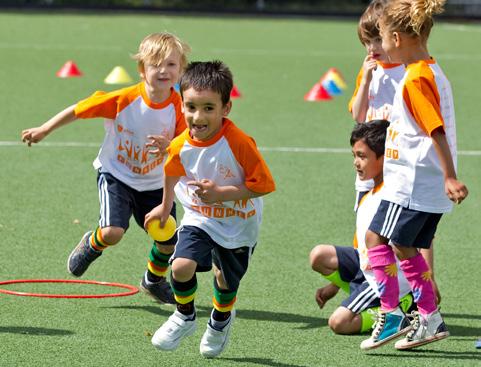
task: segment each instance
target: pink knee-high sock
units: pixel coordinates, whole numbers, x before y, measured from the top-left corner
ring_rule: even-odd
[[[396,259],[391,246],[385,244],[381,244],[368,250],[368,257],[379,289],[381,302],[381,309],[385,311],[391,311],[398,307],[399,301],[399,285],[397,275]]]
[[[417,304],[419,313],[425,316],[437,310],[437,307],[435,299],[435,295],[431,280],[429,268],[425,260],[420,253],[413,257],[400,262],[400,267],[409,283],[411,287],[414,296],[414,300]]]

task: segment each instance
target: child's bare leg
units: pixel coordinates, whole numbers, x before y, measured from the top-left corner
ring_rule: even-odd
[[[320,274],[332,283],[335,287],[343,289],[347,293],[349,293],[349,283],[341,279],[340,275],[338,271],[339,265],[335,246],[322,244],[312,248],[310,255],[310,264],[312,269]],[[325,286],[327,287],[319,288],[316,292],[316,301],[319,305],[322,308],[327,301],[337,293],[332,286]]]
[[[329,275],[338,269],[338,261],[335,248],[334,246],[321,244],[322,245],[318,245],[311,250],[310,257],[310,264],[312,269],[317,272],[323,275]]]
[[[361,326],[362,322],[360,314],[356,314],[347,308],[341,306],[336,309],[329,318],[328,323],[329,327],[337,334],[349,335],[350,334],[358,334],[361,330]]]

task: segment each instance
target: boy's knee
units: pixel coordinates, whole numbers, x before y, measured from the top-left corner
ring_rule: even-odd
[[[194,275],[196,271],[197,265],[195,261],[189,259],[183,258],[176,258],[172,263],[171,269],[173,278],[179,282],[186,282],[190,280]]]
[[[330,328],[334,333],[339,334],[346,334],[346,329],[349,322],[349,320],[345,318],[343,314],[335,313],[330,316],[330,317],[328,321],[328,324]]]
[[[114,245],[118,243],[122,238],[125,232],[124,228],[119,227],[109,226],[110,227],[105,227],[101,229],[101,232],[103,240],[110,245]]]
[[[310,263],[312,270],[322,273],[325,271],[326,267],[329,267],[330,259],[332,255],[331,246],[329,245],[318,245],[312,249],[310,253]]]

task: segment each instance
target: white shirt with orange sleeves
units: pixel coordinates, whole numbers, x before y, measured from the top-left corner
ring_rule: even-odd
[[[453,205],[445,193],[444,184],[444,174],[439,159],[432,142],[431,133],[436,129],[440,127],[444,129],[455,167],[456,167],[456,143],[455,118],[453,98],[450,83],[434,59],[418,61],[407,66],[405,76],[399,85],[394,101],[392,113],[392,122],[387,132],[384,162],[384,179],[385,185],[382,191],[383,199],[414,210],[433,213],[442,213],[451,211]]]
[[[169,155],[165,164],[165,174],[169,176],[176,176],[181,177],[175,188],[177,198],[184,208],[184,216],[181,222],[182,226],[195,226],[205,231],[213,240],[224,248],[233,249],[245,246],[253,247],[257,242],[262,217],[263,201],[261,197],[242,200],[220,202],[213,204],[204,204],[195,196],[196,187],[187,185],[187,181],[207,179],[214,181],[219,186],[237,185],[245,184],[248,189],[254,192],[266,194],[275,190],[274,181],[268,168],[257,148],[254,140],[236,127],[232,121],[224,119],[223,125],[220,131],[209,141],[202,142],[193,140],[187,130],[172,141],[168,149]]]
[[[383,184],[382,183],[374,188],[363,197],[357,209],[356,222],[356,232],[355,237],[360,260],[360,267],[366,279],[379,297],[379,291],[375,277],[368,259],[367,250],[365,239],[367,231],[373,218],[376,213],[381,201],[381,195],[380,190]],[[410,285],[399,267],[399,262],[396,258],[398,281],[399,283],[400,299],[411,291]]]
[[[393,102],[397,86],[402,79],[405,73],[405,68],[403,64],[393,64],[377,62],[377,68],[372,73],[372,78],[369,85],[368,98],[368,107],[365,122],[377,119],[384,119],[390,121]],[[365,192],[371,190],[374,186],[373,180],[361,181],[357,175],[355,185],[357,191]],[[361,68],[356,79],[356,87],[348,107],[350,112],[352,112],[352,106],[357,95],[363,75],[363,68]]]
[[[95,169],[112,174],[116,178],[137,191],[157,190],[163,187],[163,179],[164,175],[163,166],[166,154],[154,155],[149,153],[145,146],[148,141],[147,135],[162,135],[171,140],[185,130],[186,126],[183,114],[181,110],[181,97],[172,89],[168,99],[161,103],[154,103],[148,97],[145,91],[144,82],[135,85],[108,93],[99,91],[78,103],[75,108],[75,113],[78,118],[93,118],[100,117],[104,118],[105,137],[97,157],[93,164]]]

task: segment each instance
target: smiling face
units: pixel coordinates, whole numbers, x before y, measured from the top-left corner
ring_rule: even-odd
[[[365,180],[374,179],[375,184],[378,185],[382,181],[383,167],[383,155],[377,157],[375,152],[369,148],[369,147],[362,138],[353,144],[352,151],[354,158],[353,163],[360,180]]]
[[[147,64],[143,65],[140,71],[140,74],[146,85],[146,89],[149,96],[154,102],[161,102],[155,100],[165,98],[170,95],[170,90],[178,81],[181,70],[181,58],[179,52],[174,49],[157,65]]]
[[[212,138],[221,130],[223,122],[223,118],[227,116],[231,108],[231,101],[224,105],[222,102],[220,94],[211,90],[206,90],[198,91],[192,88],[189,88],[183,91],[183,106],[185,118],[193,140],[202,141],[206,141]]]

